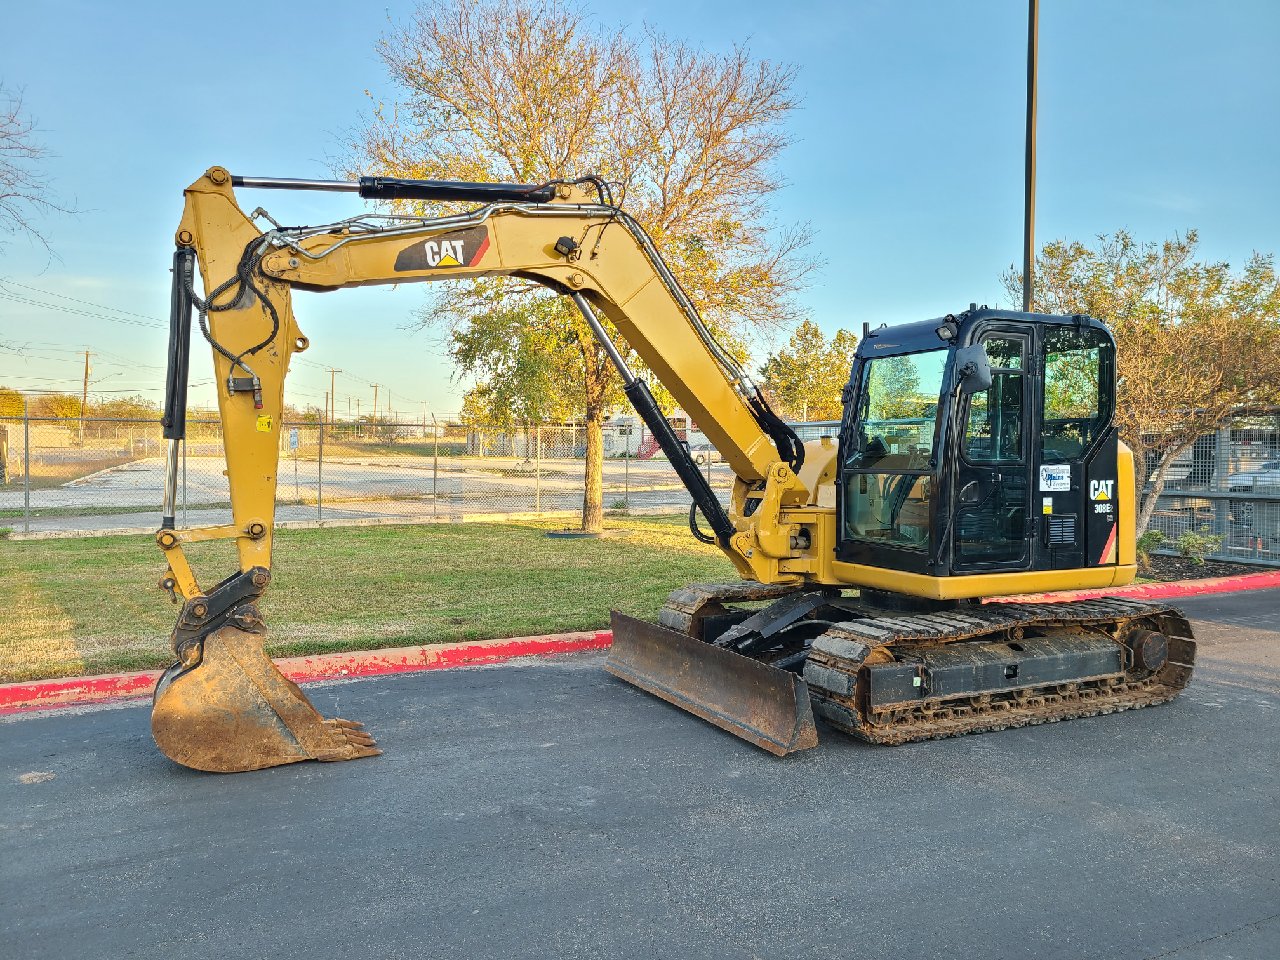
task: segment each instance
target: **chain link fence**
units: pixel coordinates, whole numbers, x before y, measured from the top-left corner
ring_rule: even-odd
[[[582,425],[537,425],[511,430],[487,429],[429,418],[413,422],[285,422],[282,427],[277,494],[277,521],[343,523],[456,521],[550,516],[577,517],[583,506],[586,432]],[[19,533],[155,530],[160,522],[166,443],[156,420],[58,419],[33,417],[0,418],[0,527]],[[673,469],[641,426],[605,426],[603,504],[606,511],[654,513],[687,510],[691,500]],[[217,420],[189,420],[178,485],[178,523],[185,527],[230,523],[231,517],[221,426]],[[733,475],[712,450],[694,450],[715,489],[727,502]]]
[[[1200,438],[1190,451],[1171,465],[1164,493],[1159,500],[1149,528],[1164,534],[1165,544],[1156,552],[1170,552],[1169,547],[1181,541],[1200,548],[1209,558],[1280,565],[1280,412],[1247,417],[1236,424]]]
[[[277,519],[282,522],[417,522],[577,515],[583,504],[586,431],[582,425],[534,425],[511,430],[487,429],[427,417],[416,422],[285,422],[281,431]],[[158,422],[149,420],[0,418],[0,527],[22,533],[156,529],[160,519],[165,445]],[[1202,438],[1187,455],[1174,463],[1150,527],[1165,534],[1165,552],[1186,536],[1208,538],[1200,547],[1212,558],[1280,565],[1280,414],[1266,414]],[[687,510],[690,500],[681,482],[643,426],[630,422],[606,426],[604,433],[604,506],[606,511],[667,512]],[[231,522],[220,422],[216,420],[190,420],[179,482],[179,522],[186,527]],[[726,502],[733,477],[710,444],[693,442],[693,453]],[[838,433],[837,422],[798,424],[805,440]]]

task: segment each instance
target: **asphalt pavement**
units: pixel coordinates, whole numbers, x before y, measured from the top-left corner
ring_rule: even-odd
[[[1204,640],[1196,678],[1178,701],[1136,712],[895,748],[869,747],[822,727],[820,748],[778,760],[606,675],[595,655],[308,687],[321,712],[365,720],[387,752],[378,758],[331,765],[312,763],[234,776],[201,775],[170,764],[149,740],[146,707],[64,711],[0,723],[0,954],[7,958],[568,958],[1098,958],[1275,960],[1280,946],[1280,590],[1181,601]]]

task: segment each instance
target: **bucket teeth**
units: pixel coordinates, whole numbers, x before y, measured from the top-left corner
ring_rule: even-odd
[[[174,665],[158,681],[152,715],[152,732],[158,746],[171,760],[194,769],[212,772],[242,772],[306,760],[339,761],[379,755],[374,738],[356,721],[323,718],[296,684],[284,677],[264,651],[262,635],[226,625],[203,639],[203,652],[194,666]]]
[[[324,720],[325,726],[331,729],[335,755],[317,756],[317,760],[344,760],[379,755],[383,752],[376,747],[376,742],[372,736],[365,732],[361,723],[338,718]]]

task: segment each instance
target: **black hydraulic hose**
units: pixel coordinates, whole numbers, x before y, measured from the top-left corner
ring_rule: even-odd
[[[749,402],[749,407],[758,423],[775,444],[782,459],[789,464],[793,472],[798,474],[804,462],[805,454],[804,445],[792,427],[775,414],[758,387]]]
[[[194,273],[195,251],[192,247],[180,246],[174,252],[172,274],[170,328],[164,414],[162,420],[163,438],[173,440],[184,440],[185,435],[192,310],[191,284]]]
[[[696,503],[691,503],[688,518],[688,523],[691,534],[700,542],[711,545],[716,543],[716,538],[703,533],[698,524],[697,517],[698,507]]]

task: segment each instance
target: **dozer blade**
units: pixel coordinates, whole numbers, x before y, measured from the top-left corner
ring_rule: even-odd
[[[377,755],[381,752],[359,723],[321,717],[297,685],[283,676],[263,650],[263,636],[226,625],[203,639],[203,655],[194,665],[174,664],[160,678],[155,689],[152,718],[153,738],[166,756],[178,763],[202,771],[231,773],[247,771],[306,760],[337,761]]]
[[[612,612],[613,643],[605,667],[608,672],[778,756],[816,746],[818,742],[807,686],[798,676],[652,623]]]

